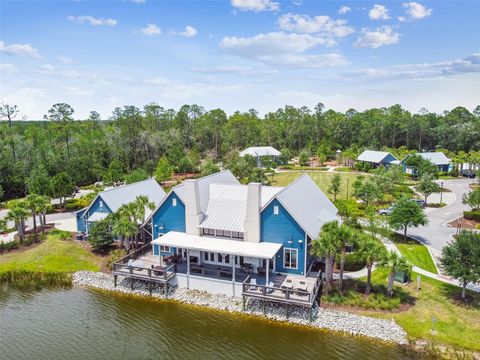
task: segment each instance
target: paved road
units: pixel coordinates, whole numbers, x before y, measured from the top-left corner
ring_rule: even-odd
[[[408,230],[408,234],[430,247],[436,252],[440,252],[445,245],[451,240],[451,235],[455,234],[458,230],[454,227],[447,227],[445,224],[463,215],[463,211],[470,209],[462,203],[462,195],[471,189],[467,186],[472,183],[472,179],[459,179],[457,180],[443,180],[444,187],[452,191],[452,193],[446,196],[455,196],[453,202],[443,208],[433,209],[427,209],[427,215],[429,219],[429,223],[427,226],[416,228],[411,228]],[[431,200],[429,198],[429,202],[436,202]]]

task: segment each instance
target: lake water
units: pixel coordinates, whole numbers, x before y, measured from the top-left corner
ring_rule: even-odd
[[[173,303],[118,296],[96,291],[77,288],[66,290],[47,290],[32,292],[23,292],[0,289],[0,360],[79,359],[85,360],[100,359],[266,359],[359,359],[408,359],[398,346],[391,346],[361,338],[287,325],[278,324],[244,316],[237,316]]]

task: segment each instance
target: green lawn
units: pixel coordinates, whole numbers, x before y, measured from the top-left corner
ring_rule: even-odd
[[[395,319],[407,332],[410,336],[421,339],[426,339],[436,342],[476,350],[480,350],[479,336],[480,332],[480,295],[469,291],[469,301],[466,305],[458,299],[461,292],[461,288],[422,276],[421,289],[417,293],[415,281],[400,288],[410,294],[415,300],[415,305],[405,311],[385,314],[375,313],[369,313],[369,315],[391,319]],[[374,271],[374,282],[386,282],[386,273]],[[432,318],[435,318],[435,333],[432,332]],[[418,274],[413,273],[411,278],[415,280]]]
[[[86,270],[97,271],[101,268],[103,260],[102,258],[93,254],[76,242],[72,240],[69,233],[54,230],[47,235],[47,239],[40,244],[34,245],[27,249],[22,251],[17,251],[0,255],[0,273],[10,271],[28,271],[51,272],[74,272],[80,270]]]
[[[347,181],[348,183],[348,195],[350,199],[352,196],[353,188],[353,184],[354,180],[359,176],[355,174],[345,173],[319,172],[303,172],[299,171],[297,172],[288,172],[276,173],[273,178],[272,185],[277,186],[285,186],[289,184],[302,175],[302,174],[307,173],[319,187],[323,191],[331,198],[332,198],[331,194],[328,194],[328,189],[331,183],[331,179],[335,174],[340,175],[342,180],[340,193],[338,195],[338,199],[345,199],[347,192]]]
[[[401,243],[395,242],[395,244],[403,256],[412,264],[432,273],[437,274],[438,272],[433,261],[431,256],[427,248],[422,244],[413,240],[406,243]]]

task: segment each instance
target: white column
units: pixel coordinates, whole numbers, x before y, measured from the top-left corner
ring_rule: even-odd
[[[186,250],[187,256],[187,289],[189,289],[189,282],[190,270],[189,251],[188,249]]]
[[[231,255],[232,261],[232,282],[233,292],[233,296],[235,296],[235,261],[236,255]]]
[[[271,259],[267,258],[266,267],[266,286],[269,286],[269,272],[270,260]]]

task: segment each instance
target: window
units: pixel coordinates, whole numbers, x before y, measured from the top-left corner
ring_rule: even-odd
[[[172,200],[172,206],[175,206],[173,207],[177,206],[177,200],[178,199],[174,198]]]
[[[224,231],[223,236],[225,237],[229,237],[230,239],[231,235],[231,232],[229,231]]]
[[[99,207],[102,208],[103,208],[103,202],[101,199],[99,202]]]
[[[204,252],[204,260],[207,261],[208,261],[208,252]]]
[[[210,261],[215,261],[214,253],[210,253]]]
[[[243,239],[244,235],[242,232],[232,232],[232,238],[241,239]]]
[[[274,205],[273,210],[274,215],[278,215],[279,213],[279,206],[275,206]]]
[[[225,255],[225,263],[228,264],[230,263],[230,255],[226,254],[228,255]]]
[[[218,254],[218,262],[220,262],[220,264],[223,260],[223,255],[222,254]]]
[[[291,269],[297,269],[297,263],[298,251],[295,249],[284,248],[284,268]]]
[[[160,251],[163,252],[170,252],[170,247],[168,246],[160,245]]]

